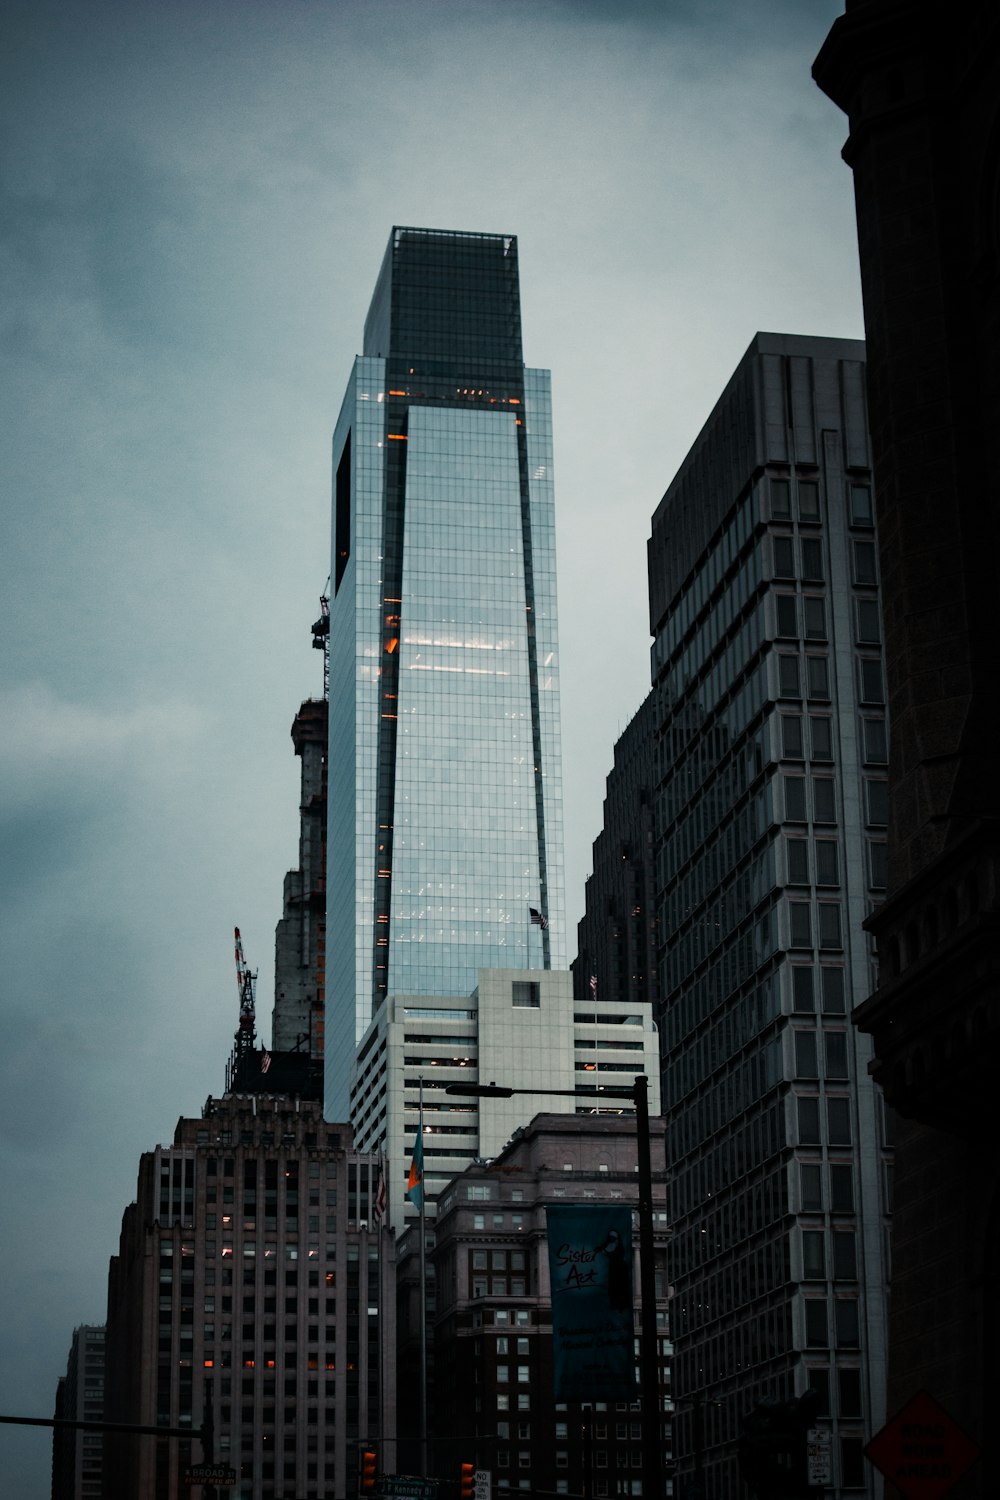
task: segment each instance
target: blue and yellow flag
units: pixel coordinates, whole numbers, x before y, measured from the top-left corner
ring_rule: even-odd
[[[423,1128],[421,1117],[413,1149],[405,1197],[420,1210],[423,1203],[423,1179],[424,1175],[422,1138]]]

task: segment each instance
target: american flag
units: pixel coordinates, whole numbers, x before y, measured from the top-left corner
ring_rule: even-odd
[[[597,998],[597,977],[595,973],[591,973],[589,981],[589,987],[592,1001],[596,1002]]]
[[[529,907],[529,914],[531,924],[537,925],[544,930],[548,928],[549,923],[547,917],[541,912],[533,907]]]
[[[266,1073],[269,1069],[271,1065],[272,1059],[270,1052],[266,1051],[263,1054],[261,1061],[261,1074]]]
[[[386,1177],[383,1158],[380,1152],[378,1163],[378,1177],[374,1192],[372,1204],[372,1220],[374,1224],[378,1225],[386,1213],[387,1205]]]

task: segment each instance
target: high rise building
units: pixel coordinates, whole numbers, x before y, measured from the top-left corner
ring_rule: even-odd
[[[67,1373],[58,1383],[55,1416],[64,1420],[101,1422],[105,1416],[105,1327],[83,1325],[75,1329],[67,1363]],[[52,1500],[102,1500],[104,1436],[101,1432],[79,1429],[55,1428],[53,1434],[53,1459]]]
[[[549,374],[523,365],[516,242],[513,236],[393,229],[333,441],[333,552],[330,612],[330,685],[326,1101],[329,1114],[346,1118],[356,1045],[388,995],[468,995],[482,968],[565,968],[558,676]]]
[[[574,994],[579,1004],[592,998],[639,1006],[649,1003],[655,1015],[659,1006],[658,975],[656,956],[654,829],[654,789],[656,784],[658,711],[655,690],[648,695],[614,746],[614,765],[607,779],[602,830],[593,844],[593,872],[586,882],[584,915],[578,926],[578,952],[573,964]]]
[[[922,0],[855,0],[835,23],[813,67],[818,83],[850,117],[844,157],[854,174],[870,382],[869,397],[876,474],[892,738],[889,784],[889,884],[886,899],[870,923],[880,953],[878,987],[855,1014],[858,1025],[873,1039],[875,1077],[898,1116],[888,1408],[893,1412],[923,1387],[983,1446],[984,1457],[951,1491],[956,1500],[992,1493],[996,1481],[987,1446],[1000,1395],[1000,1298],[995,1271],[1000,1245],[1000,1194],[994,1089],[1000,1062],[1000,779],[997,774],[1000,698],[996,645],[1000,563],[1000,510],[996,496],[996,448],[1000,419],[1000,245],[997,204],[1000,121],[1000,15],[991,0],[947,8]]]
[[[873,1489],[861,1447],[884,1416],[891,1126],[869,1074],[871,1042],[849,1024],[850,1011],[872,985],[872,952],[862,925],[886,886],[887,732],[863,343],[758,333],[654,515],[648,556],[654,678],[661,706],[656,834],[664,1107],[671,1174],[675,1442],[681,1479],[704,1463],[708,1500],[737,1492],[736,1444],[748,1409],[761,1398],[786,1400],[814,1387],[832,1435],[835,1491]]]
[[[215,1461],[236,1469],[234,1500],[314,1499],[356,1491],[359,1450],[376,1440],[391,1465],[395,1430],[395,1387],[382,1354],[394,1347],[394,1236],[376,1229],[377,1162],[354,1150],[349,1127],[326,1124],[319,1103],[287,1095],[233,1094],[207,1101],[201,1117],[179,1120],[172,1144],[142,1155],[136,1197],[123,1216],[120,1247],[109,1268],[106,1410],[109,1420],[192,1428],[192,1440],[123,1436],[107,1446],[106,1500],[163,1500],[178,1494],[184,1467],[203,1458],[198,1437],[209,1384],[214,1395]]]
[[[327,767],[326,762],[328,703],[323,699],[303,701],[294,719],[291,733],[296,756],[300,758],[300,827],[298,868],[286,873],[283,888],[283,911],[275,932],[275,978],[271,1044],[274,1051],[305,1051],[318,1067],[322,1065],[325,980]]]

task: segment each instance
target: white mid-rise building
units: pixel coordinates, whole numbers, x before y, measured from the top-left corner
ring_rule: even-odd
[[[416,1211],[405,1199],[406,1180],[419,1125],[422,1092],[424,1177],[428,1214],[433,1215],[437,1194],[472,1162],[496,1157],[516,1131],[540,1113],[589,1113],[600,1110],[630,1111],[629,1101],[600,1102],[601,1089],[630,1087],[637,1074],[648,1076],[650,1114],[660,1112],[657,1036],[648,1004],[635,1010],[613,1002],[573,1003],[572,975],[567,971],[481,969],[472,995],[435,997],[391,994],[370,1025],[359,1046],[351,1087],[351,1117],[360,1150],[383,1150],[388,1162],[388,1221],[398,1230]],[[509,1098],[464,1098],[446,1093],[449,1085],[492,1083],[526,1091]]]

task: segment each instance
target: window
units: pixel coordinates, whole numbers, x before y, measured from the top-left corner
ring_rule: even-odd
[[[817,839],[816,844],[816,859],[817,881],[818,885],[833,886],[839,885],[839,862],[838,841],[828,839]]]
[[[828,776],[812,778],[814,819],[818,823],[832,823],[836,821],[836,798],[833,778]]]
[[[875,890],[886,889],[888,882],[888,847],[886,843],[874,841],[869,841],[868,846],[869,870],[870,887]]]
[[[866,762],[873,764],[885,764],[887,760],[887,738],[885,721],[881,719],[864,719],[864,745]]]
[[[834,1163],[829,1166],[831,1209],[835,1212],[854,1212],[853,1180],[853,1167],[847,1163]]]
[[[821,949],[840,949],[842,945],[841,924],[841,908],[839,902],[820,902],[818,908],[819,944]]]
[[[540,1008],[540,986],[538,982],[530,981],[512,981],[512,1006],[516,1008]]]
[[[861,658],[858,663],[861,701],[866,704],[880,704],[884,702],[884,692],[881,661],[877,658]]]
[[[859,1348],[859,1327],[858,1304],[855,1300],[837,1299],[834,1304],[834,1321],[836,1344],[838,1348]]]
[[[799,671],[799,659],[795,655],[778,653],[778,678],[779,694],[784,697],[796,697],[800,696]]]
[[[815,1007],[814,996],[813,971],[811,967],[799,964],[791,968],[792,984],[793,1011],[797,1013],[813,1012]]]
[[[803,1278],[807,1280],[825,1280],[825,1260],[824,1235],[823,1231],[803,1230],[802,1235],[802,1252]]]
[[[809,580],[822,580],[824,576],[822,548],[822,544],[818,538],[801,538],[802,578]]]
[[[863,1459],[863,1438],[845,1435],[841,1437],[841,1483],[843,1488],[851,1488],[864,1489],[866,1481]]]
[[[797,1030],[794,1034],[794,1045],[796,1078],[814,1078],[818,1077],[817,1062],[816,1035],[814,1031]]]
[[[812,942],[811,935],[810,903],[801,901],[788,901],[790,945],[794,947],[810,947]]]
[[[821,970],[821,991],[823,1012],[830,1014],[845,1014],[845,980],[844,971],[841,967],[824,966]]]
[[[819,487],[817,481],[799,479],[798,486],[799,516],[802,521],[816,521],[820,520],[819,501]]]
[[[791,578],[795,576],[794,571],[793,544],[791,537],[772,537],[774,566],[774,576],[778,578]]]
[[[838,1404],[840,1417],[846,1419],[860,1419],[863,1413],[862,1403],[861,1372],[859,1368],[840,1367],[837,1374],[838,1382]]]
[[[881,618],[878,600],[860,598],[855,600],[856,608],[856,641],[860,644],[878,644],[881,639]]]
[[[821,1166],[817,1163],[800,1163],[800,1181],[801,1211],[806,1212],[821,1212],[823,1208],[821,1184]]]
[[[806,1342],[808,1347],[826,1347],[828,1343],[827,1320],[827,1308],[825,1299],[807,1298],[804,1303],[805,1313]]]
[[[876,551],[874,542],[855,540],[853,544],[854,582],[859,585],[873,585],[877,582],[876,563]]]
[[[851,1129],[849,1100],[841,1097],[832,1097],[827,1099],[828,1129],[829,1145],[851,1145]]]
[[[873,826],[886,826],[888,821],[888,785],[886,781],[866,778],[865,783],[867,822]]]
[[[788,759],[802,759],[803,753],[802,728],[802,721],[800,715],[784,714],[781,718],[781,729],[782,757]]]
[[[818,640],[827,640],[827,635],[824,598],[816,596],[806,596],[803,601],[803,606],[805,625],[805,632],[807,639]]]
[[[776,594],[775,599],[776,632],[779,637],[794,639],[798,637],[797,607],[796,595],[792,594]]]
[[[804,1096],[797,1098],[798,1138],[801,1145],[815,1145],[820,1143],[819,1116],[819,1102],[817,1098]]]
[[[771,501],[771,516],[780,519],[788,519],[791,513],[790,502],[790,483],[788,479],[780,478],[771,478],[769,482]]]
[[[816,699],[826,699],[830,698],[829,679],[829,665],[827,656],[808,656],[806,660],[807,668],[807,683],[808,697]]]
[[[803,838],[790,838],[785,840],[788,882],[792,884],[809,884],[808,855],[808,840]]]
[[[826,1075],[827,1079],[844,1080],[848,1078],[847,1033],[840,1031],[827,1031],[825,1035]]]
[[[853,1231],[838,1231],[832,1235],[833,1259],[833,1272],[835,1280],[857,1280],[856,1242]]]
[[[832,760],[832,720],[827,717],[810,716],[811,755],[814,760],[827,761]]]
[[[782,776],[784,799],[785,819],[791,821],[805,822],[806,816],[805,777],[787,774]]]
[[[872,525],[874,518],[871,488],[866,484],[851,484],[850,489],[850,504],[851,522],[855,525]]]

